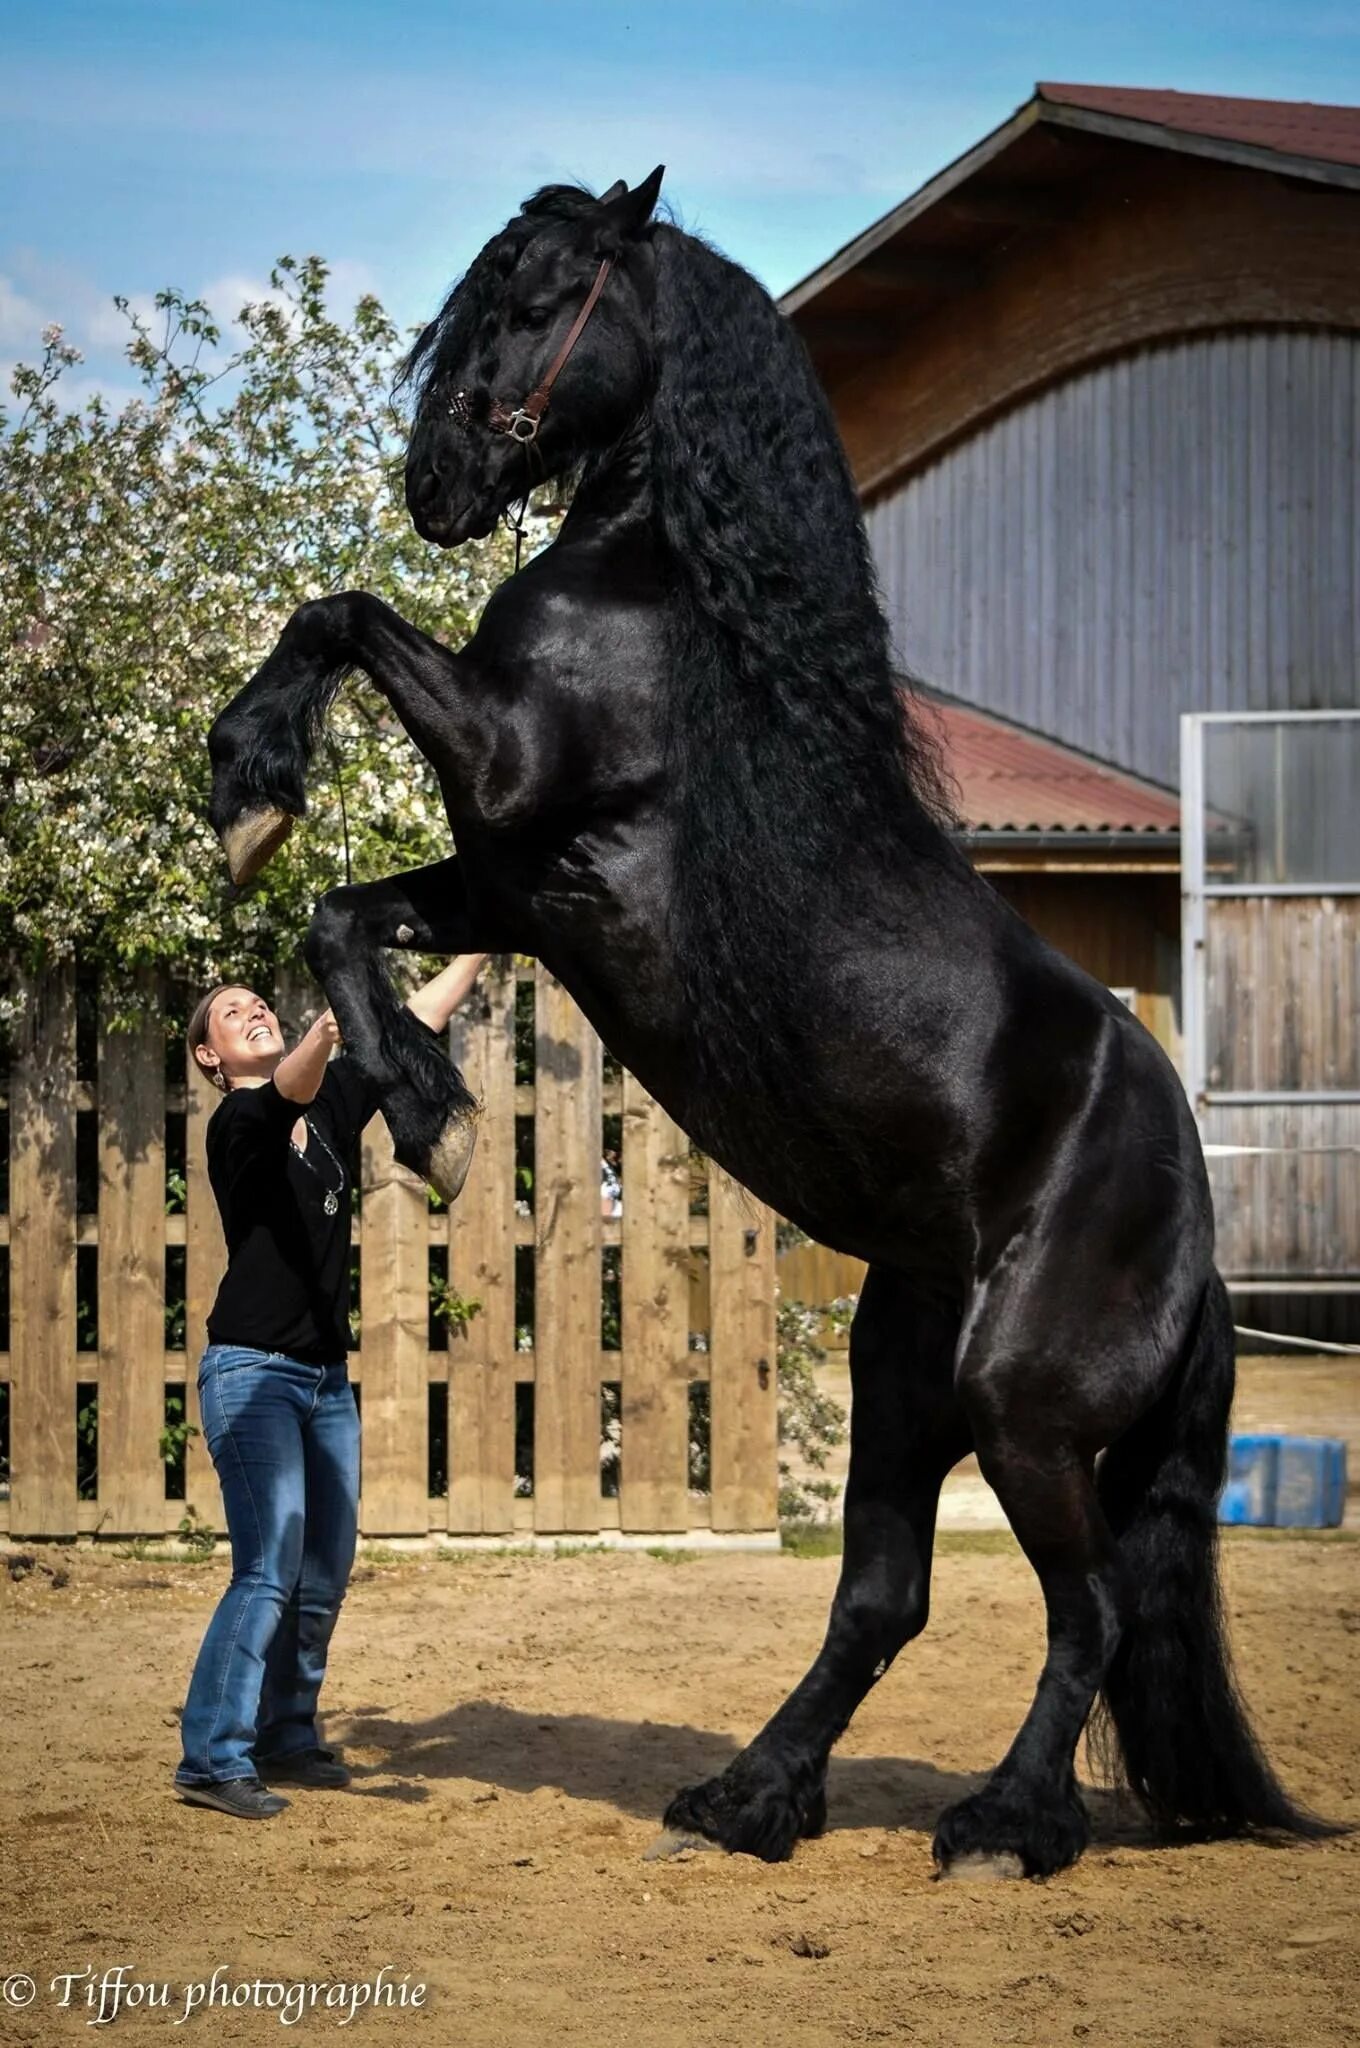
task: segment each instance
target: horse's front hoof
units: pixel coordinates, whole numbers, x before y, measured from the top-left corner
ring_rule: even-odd
[[[1089,1820],[1074,1783],[1064,1791],[989,1786],[945,1811],[938,1824],[932,1851],[942,1876],[968,1880],[1026,1877],[1044,1879],[1077,1861],[1091,1837]]]
[[[461,1192],[475,1151],[479,1109],[450,1116],[433,1148],[424,1171],[427,1180],[446,1203],[453,1203]]]
[[[266,865],[290,834],[295,822],[294,815],[273,806],[247,811],[222,830],[221,837],[233,883],[240,887],[253,879]]]
[[[806,1797],[800,1800],[786,1779],[770,1770],[746,1771],[733,1775],[727,1774],[679,1792],[667,1808],[663,1821],[664,1830],[686,1837],[702,1836],[732,1853],[748,1853],[771,1863],[789,1859],[800,1837],[818,1835],[825,1825],[825,1798],[821,1787],[810,1788]]]

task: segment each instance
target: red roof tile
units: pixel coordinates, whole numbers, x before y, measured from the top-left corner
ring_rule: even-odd
[[[959,793],[961,817],[968,831],[1063,832],[1177,832],[1181,821],[1177,794],[1066,747],[1056,741],[952,700],[929,696],[919,707],[937,722],[950,769]]]
[[[1360,166],[1360,107],[1192,94],[1173,91],[1040,82],[1036,89],[1039,100],[1149,124],[1167,129],[1350,166]]]

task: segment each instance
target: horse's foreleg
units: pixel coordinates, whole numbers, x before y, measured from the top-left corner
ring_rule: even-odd
[[[799,1837],[818,1834],[825,1822],[825,1778],[830,1750],[868,1690],[926,1622],[934,1526],[940,1486],[947,1471],[968,1449],[967,1428],[952,1391],[951,1368],[957,1319],[918,1303],[900,1278],[873,1267],[867,1278],[851,1335],[851,1460],[844,1512],[844,1560],[825,1641],[810,1671],[764,1729],[718,1778],[679,1793],[666,1812],[665,1827],[681,1836],[698,1834],[771,1861],[788,1857]]]
[[[398,1160],[427,1179],[449,1201],[459,1192],[473,1152],[478,1107],[437,1035],[398,1000],[381,959],[382,948],[453,954],[489,950],[503,937],[484,928],[472,914],[457,857],[380,881],[334,889],[318,903],[307,936],[306,957],[338,1019],[348,1052],[378,1089]]]
[[[305,811],[305,790],[310,761],[328,708],[347,673],[362,669],[384,694],[420,750],[438,766],[458,750],[458,656],[402,620],[390,608],[364,593],[349,592],[304,604],[294,613],[264,665],[217,717],[207,739],[214,772],[208,818],[224,844],[234,882],[245,883],[264,866]]]

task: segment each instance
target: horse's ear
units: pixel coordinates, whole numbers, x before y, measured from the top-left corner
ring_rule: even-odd
[[[650,219],[658,197],[664,175],[664,166],[657,166],[652,173],[631,191],[623,180],[618,181],[599,199],[596,226],[597,240],[602,244],[617,245],[627,239],[638,235]]]

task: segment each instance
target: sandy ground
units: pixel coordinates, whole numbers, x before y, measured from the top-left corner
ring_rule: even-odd
[[[1188,2044],[1248,2048],[1357,2041],[1359,1836],[1314,1848],[1152,1847],[1109,1794],[1093,1795],[1098,1841],[1079,1866],[1045,1885],[933,1883],[927,1845],[934,1817],[1003,1751],[1026,1705],[1041,1653],[1041,1617],[1032,1575],[1007,1538],[972,1533],[944,1538],[931,1628],[863,1707],[831,1767],[831,1831],[782,1867],[706,1853],[676,1864],[641,1861],[669,1791],[722,1765],[803,1671],[818,1641],[838,1562],[785,1555],[408,1558],[360,1565],[333,1644],[326,1727],[356,1771],[347,1793],[299,1793],[279,1820],[254,1826],[185,1805],[171,1794],[178,1703],[225,1569],[48,1550],[15,1582],[0,1570],[6,1902],[3,1972],[29,1971],[39,1987],[32,2006],[0,2011],[0,2038],[18,2044],[92,2038],[84,2005],[60,2011],[48,1986],[55,1973],[127,1964],[136,1982],[169,1985],[167,2008],[125,2011],[115,2022],[120,2042],[328,2039],[446,2044],[767,2048],[838,2042]],[[1235,1536],[1227,1542],[1229,1599],[1244,1686],[1287,1781],[1321,1809],[1360,1820],[1360,1546],[1354,1539]],[[370,1982],[384,1965],[390,1982],[425,1985],[424,2006],[363,2014],[340,2030],[343,2008],[317,2009],[281,2033],[277,2013],[214,2005],[176,2029],[188,1983]]]

